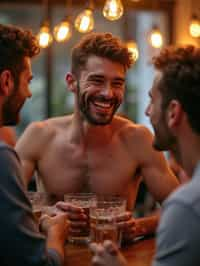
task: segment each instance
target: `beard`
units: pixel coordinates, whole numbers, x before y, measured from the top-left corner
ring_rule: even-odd
[[[155,133],[154,137],[153,146],[156,150],[161,151],[171,150],[175,143],[176,143],[176,139],[175,136],[172,135],[171,132],[167,131],[169,132],[163,131],[162,133],[155,129],[154,128],[154,133]]]
[[[121,101],[119,101],[117,97],[116,97],[111,100],[107,100],[105,97],[101,96],[88,96],[88,97],[83,93],[82,95],[80,92],[80,88],[78,84],[78,105],[79,109],[84,117],[90,124],[95,125],[106,125],[110,124],[113,118],[113,117],[121,103]],[[94,101],[97,100],[103,103],[110,103],[112,107],[110,112],[93,112],[91,109],[90,103],[94,105]]]
[[[7,97],[6,101],[4,103],[2,108],[3,122],[4,125],[13,126],[19,123],[20,118],[19,114],[22,106],[23,106],[24,101],[20,101],[19,97],[18,96],[18,85],[17,87],[18,82],[16,82],[15,86],[11,95]]]
[[[154,129],[154,137],[153,146],[156,150],[161,151],[172,150],[175,145],[177,141],[176,142],[176,138],[173,134],[167,125],[164,114],[163,116],[162,114],[161,118],[157,124],[157,126],[152,124],[152,125]]]

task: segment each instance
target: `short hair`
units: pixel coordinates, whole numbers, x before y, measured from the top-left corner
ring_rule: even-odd
[[[24,65],[24,61],[23,60],[26,56],[31,58],[36,55],[40,52],[40,50],[36,37],[28,30],[23,30],[22,28],[11,25],[6,25],[0,24],[0,73],[5,70],[10,70],[15,80],[18,80],[19,73],[23,70]]]
[[[160,54],[153,58],[153,63],[156,69],[162,72],[162,77],[159,85],[159,89],[162,95],[162,101],[163,109],[166,108],[171,100],[174,99],[178,100],[182,106],[183,110],[187,113],[189,123],[191,127],[196,133],[200,134],[200,110],[199,106],[200,100],[200,49],[189,44],[188,46],[176,48],[177,47],[169,47],[162,50]]]
[[[109,59],[110,60],[119,63],[123,65],[125,70],[131,67],[134,61],[132,56],[125,44],[117,37],[112,35],[111,33],[91,33],[84,36],[81,40],[72,50],[72,63],[71,61],[72,69],[72,73],[77,76],[79,76],[80,72],[85,66],[89,57],[89,56],[93,55]]]

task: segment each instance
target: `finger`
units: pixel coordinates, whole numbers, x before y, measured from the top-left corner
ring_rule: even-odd
[[[132,231],[132,228],[135,228],[135,219],[131,219],[126,221],[121,222],[120,221],[117,225],[118,228],[123,230],[124,231],[130,230],[131,229]]]
[[[98,244],[94,242],[93,242],[89,244],[89,248],[90,250],[93,254],[98,253]]]
[[[95,254],[100,256],[104,253],[104,249],[102,245],[103,244],[98,244],[93,242],[93,243],[90,244],[89,247],[91,251]]]
[[[131,219],[132,215],[130,212],[126,212],[121,215],[117,216],[116,220],[117,222],[126,221],[130,219]]]
[[[103,265],[107,266],[102,262],[101,257],[97,256],[93,256],[92,261],[91,261],[93,266],[105,266]]]
[[[117,247],[113,242],[109,240],[105,240],[103,244],[104,247],[106,251],[110,253],[111,255],[115,256],[117,255],[119,251]]]
[[[73,212],[76,213],[84,213],[84,210],[82,208],[72,204],[65,202],[60,201],[56,203],[56,207],[62,210],[67,211]]]
[[[71,227],[74,228],[84,228],[88,226],[88,223],[83,221],[78,221],[74,222],[76,221],[71,221],[70,224]]]
[[[88,217],[83,213],[79,213],[67,212],[67,213],[69,220],[73,221],[82,220],[88,220]]]

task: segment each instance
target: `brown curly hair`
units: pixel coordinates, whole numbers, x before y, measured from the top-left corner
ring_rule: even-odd
[[[162,100],[163,110],[166,108],[171,100],[174,99],[178,100],[181,104],[184,110],[187,114],[189,122],[194,131],[200,134],[200,109],[199,105],[200,101],[200,49],[189,44],[188,46],[176,48],[177,47],[168,47],[161,51],[160,55],[153,58],[153,63],[156,69],[162,72],[162,78],[159,85],[159,89],[162,95]]]
[[[89,57],[89,56],[93,55],[106,58],[114,62],[119,63],[123,65],[125,70],[131,67],[134,61],[132,56],[125,45],[118,37],[114,36],[110,33],[91,33],[84,36],[81,40],[72,50],[72,63],[71,61],[72,69],[72,73],[78,77],[81,71],[85,66]]]
[[[6,25],[0,24],[0,73],[6,69],[10,70],[12,74],[15,81],[18,82],[19,72],[20,74],[24,67],[23,62],[23,58],[27,56],[31,58],[36,55],[40,52],[40,50],[36,37],[28,30],[24,30],[18,27],[11,25]]]

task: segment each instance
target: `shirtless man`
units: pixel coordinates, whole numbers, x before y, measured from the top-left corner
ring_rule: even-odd
[[[119,195],[127,197],[127,207],[130,213],[123,217],[121,225],[129,238],[154,231],[157,220],[152,217],[148,219],[133,219],[131,213],[133,209],[139,185],[142,177],[149,190],[156,200],[161,202],[178,186],[178,181],[169,169],[162,153],[155,151],[152,147],[152,136],[148,129],[141,125],[137,125],[126,119],[114,115],[123,100],[125,88],[125,75],[127,70],[132,64],[132,57],[123,43],[117,38],[108,33],[93,33],[84,37],[74,48],[72,54],[72,71],[65,76],[69,89],[74,93],[75,99],[74,113],[67,116],[49,119],[42,122],[34,122],[26,129],[16,146],[16,150],[21,158],[24,170],[24,177],[27,185],[35,169],[47,193],[54,195],[58,198],[62,198],[65,193],[73,192],[90,191],[99,194]],[[65,209],[64,205],[58,205]]]

